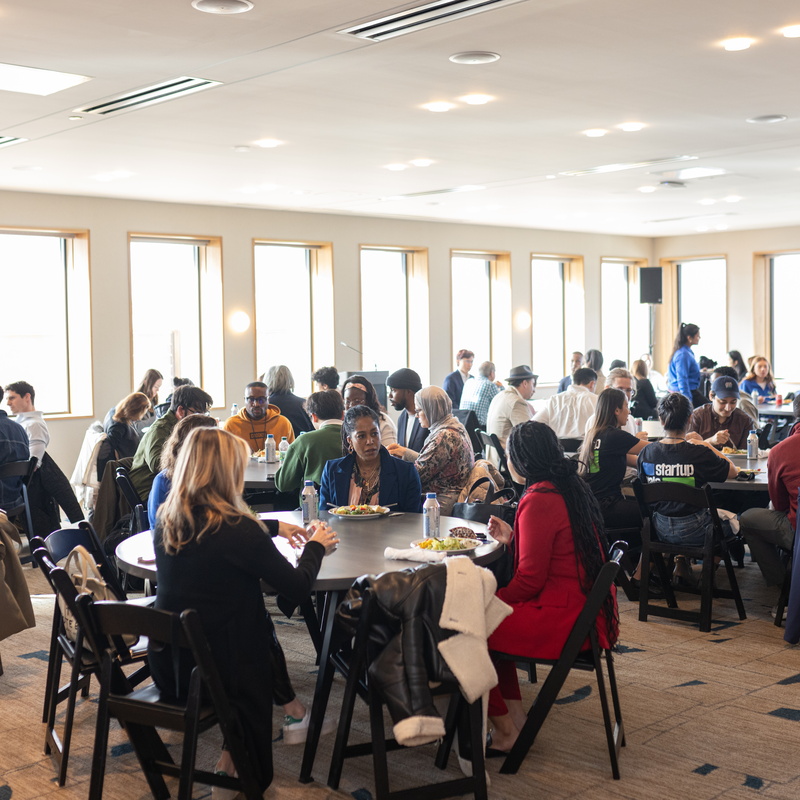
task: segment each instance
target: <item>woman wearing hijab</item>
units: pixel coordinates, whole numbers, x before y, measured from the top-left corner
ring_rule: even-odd
[[[418,471],[423,493],[435,492],[443,515],[449,514],[467,480],[474,463],[474,455],[468,434],[464,426],[452,415],[452,401],[444,390],[435,386],[429,386],[416,393],[414,400],[421,426],[429,429],[429,435],[420,453],[396,444],[387,446],[390,453],[406,461],[413,461]]]

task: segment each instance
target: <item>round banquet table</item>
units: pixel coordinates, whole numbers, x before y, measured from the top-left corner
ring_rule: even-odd
[[[314,591],[347,590],[356,578],[364,574],[377,574],[404,569],[418,562],[384,559],[384,548],[407,549],[413,540],[423,538],[423,515],[409,513],[372,519],[340,519],[321,511],[320,518],[329,523],[339,535],[340,541],[335,552],[323,559],[321,570],[314,585]],[[123,540],[116,549],[117,561],[120,569],[134,576],[155,581],[157,579],[151,531],[147,531]],[[502,549],[495,540],[489,539],[475,550],[473,557],[477,564],[486,565],[500,557]],[[477,533],[486,533],[486,525],[442,515],[439,529],[443,537],[454,526],[468,526]],[[262,519],[272,519],[302,525],[301,511],[270,512],[259,515]],[[281,536],[274,539],[280,551],[291,561],[294,557],[293,548]]]

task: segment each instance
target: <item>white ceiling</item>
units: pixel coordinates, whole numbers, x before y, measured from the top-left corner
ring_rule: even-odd
[[[777,30],[800,21],[800,5],[791,0],[530,0],[375,44],[336,33],[354,23],[417,5],[379,0],[295,0],[290,4],[258,0],[252,12],[227,17],[199,13],[185,0],[0,0],[0,62],[88,75],[91,81],[44,98],[0,90],[0,134],[31,140],[0,149],[0,187],[5,189],[223,205],[333,212],[651,236],[693,233],[700,228],[730,230],[800,224],[800,100],[796,85],[800,62],[800,39],[785,39]],[[109,118],[67,119],[74,110],[105,98],[182,75],[221,81],[222,86]],[[636,191],[680,166],[718,167],[730,174],[648,194]],[[679,155],[697,156],[690,162],[574,177],[561,172]],[[470,91],[494,95],[495,101],[436,114],[419,108],[423,102],[454,99]],[[493,65],[466,66],[450,63],[450,54],[470,50],[490,50],[502,55]],[[733,35],[757,38],[751,50],[726,53],[718,42]],[[391,173],[384,164],[431,157],[436,164]],[[446,189],[480,184],[481,190],[398,199],[398,195]],[[747,124],[748,116],[787,114],[787,122],[770,125]],[[627,120],[648,123],[641,133],[625,133],[614,128]],[[121,170],[132,176],[102,183],[91,176]],[[267,136],[286,142],[273,150],[251,146]],[[587,128],[610,129],[603,139],[582,136]],[[251,192],[266,183],[278,188]]]

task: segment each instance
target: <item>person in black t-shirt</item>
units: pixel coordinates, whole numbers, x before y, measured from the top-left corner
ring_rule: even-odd
[[[736,476],[738,469],[732,462],[705,441],[686,441],[686,434],[693,409],[687,397],[672,392],[660,401],[658,410],[660,419],[665,430],[665,436],[658,442],[647,445],[638,455],[639,478],[644,482],[674,481],[699,488],[710,482],[719,482]],[[662,502],[655,505],[653,522],[659,538],[665,542],[684,543],[690,546],[703,545],[706,530],[711,523],[708,509],[697,511],[682,503]],[[691,569],[685,561],[676,564],[676,577],[691,580]],[[733,537],[729,524],[723,519],[723,529],[727,538]]]
[[[626,498],[622,495],[621,486],[627,466],[637,466],[637,454],[648,444],[622,429],[626,423],[630,413],[626,395],[621,389],[607,388],[599,395],[593,425],[587,433],[580,453],[581,467],[584,476],[601,507],[606,528],[641,528],[641,517],[637,502],[632,498]],[[641,541],[631,541],[628,534],[629,544],[637,548]]]

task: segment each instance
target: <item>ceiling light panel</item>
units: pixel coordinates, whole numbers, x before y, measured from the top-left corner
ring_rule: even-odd
[[[5,91],[43,96],[47,96],[91,80],[91,78],[86,76],[8,64],[0,64],[0,90]]]

